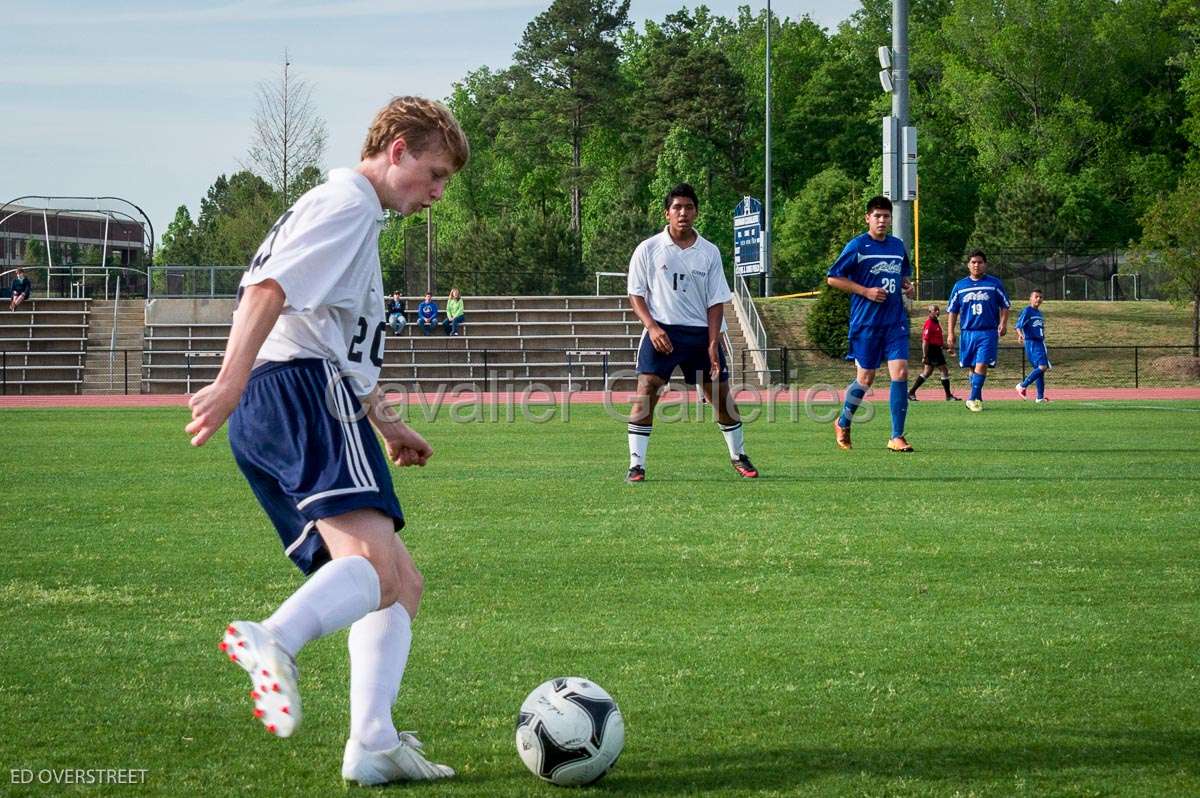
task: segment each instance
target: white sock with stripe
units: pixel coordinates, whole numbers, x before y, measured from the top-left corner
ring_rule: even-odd
[[[398,741],[398,734],[393,721],[392,712],[402,680],[411,645],[411,618],[402,604],[396,603],[387,608],[369,613],[351,625],[348,641],[350,660],[350,738],[356,740],[367,750],[378,751],[394,748]]]
[[[309,642],[348,626],[378,608],[380,599],[380,582],[374,567],[364,556],[349,556],[336,559],[324,565],[312,576],[269,617],[261,623],[292,658]]]
[[[744,431],[740,421],[728,426],[718,424],[726,441],[730,454],[731,460],[737,460],[744,452]]]
[[[652,425],[639,425],[631,423],[628,426],[628,437],[630,457],[630,467],[639,466],[644,468],[649,439],[652,429]]]

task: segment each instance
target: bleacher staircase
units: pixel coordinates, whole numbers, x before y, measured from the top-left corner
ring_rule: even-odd
[[[145,327],[145,300],[130,299],[117,302],[110,300],[92,300],[87,342],[88,352],[84,373],[83,394],[104,394],[141,393],[142,352]],[[116,327],[115,340],[113,334],[114,323]]]

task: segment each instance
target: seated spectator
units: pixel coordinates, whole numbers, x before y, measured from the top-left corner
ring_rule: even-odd
[[[395,291],[390,299],[386,301],[385,306],[386,316],[394,335],[400,335],[406,324],[405,313],[405,303],[401,296],[399,291]]]
[[[25,274],[22,268],[17,268],[11,286],[10,311],[14,311],[31,295],[31,280]]]
[[[456,336],[460,334],[459,330],[465,319],[463,303],[459,289],[453,287],[449,294],[446,309],[444,326],[447,334]]]
[[[432,299],[431,293],[426,293],[423,301],[418,306],[418,323],[424,335],[428,335],[437,325],[438,306]]]

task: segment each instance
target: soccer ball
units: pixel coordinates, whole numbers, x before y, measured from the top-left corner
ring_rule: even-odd
[[[624,721],[617,704],[607,692],[593,682],[579,677],[562,677],[545,682],[532,691],[521,706],[516,727],[516,744],[519,756],[532,773],[558,786],[577,786],[595,783],[613,766],[622,750],[624,742]]]

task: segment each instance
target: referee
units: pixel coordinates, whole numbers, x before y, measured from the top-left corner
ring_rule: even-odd
[[[936,305],[930,305],[928,309],[929,315],[924,325],[922,335],[922,360],[923,368],[909,392],[909,400],[917,401],[916,391],[928,378],[933,372],[934,368],[939,368],[942,374],[941,381],[945,394],[945,401],[961,401],[951,393],[948,367],[945,358],[943,332],[939,322],[940,308]]]

